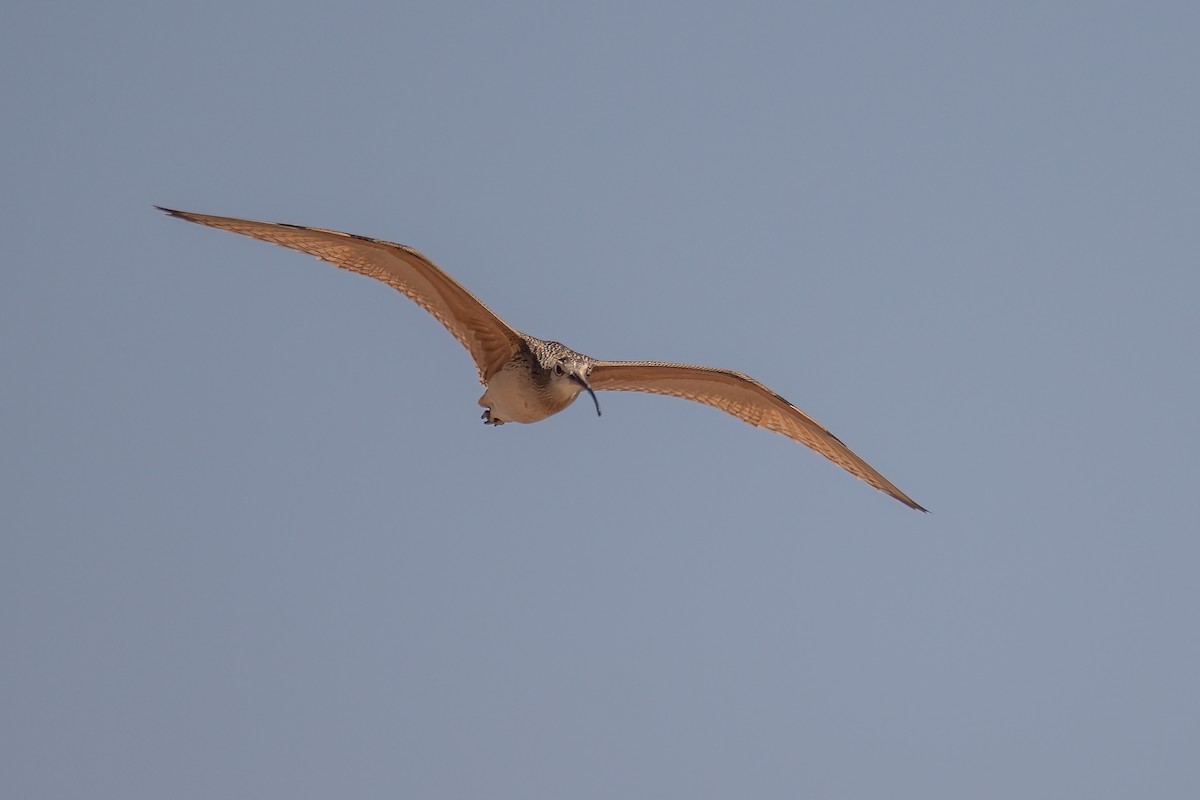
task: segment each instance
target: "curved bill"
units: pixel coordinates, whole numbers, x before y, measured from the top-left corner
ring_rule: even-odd
[[[598,416],[601,416],[601,413],[597,397],[585,378],[577,374],[573,373],[568,377],[572,380],[580,384],[589,394],[593,400]]]

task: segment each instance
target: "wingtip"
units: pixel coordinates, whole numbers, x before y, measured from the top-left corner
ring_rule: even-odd
[[[929,510],[914,501],[909,497],[902,493],[896,493],[888,492],[892,497],[907,506],[915,510],[928,514]]]
[[[163,212],[171,216],[178,217],[182,217],[184,214],[184,212],[162,206],[154,205],[153,207],[158,210]]]

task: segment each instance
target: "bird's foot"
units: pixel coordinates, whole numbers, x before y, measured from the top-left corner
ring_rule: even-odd
[[[492,416],[491,409],[487,408],[483,413],[481,417],[485,424],[486,425],[500,426],[505,422]]]

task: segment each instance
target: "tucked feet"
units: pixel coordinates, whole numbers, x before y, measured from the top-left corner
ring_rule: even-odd
[[[485,424],[497,426],[504,424],[504,421],[493,417],[490,408],[486,408],[481,417]]]

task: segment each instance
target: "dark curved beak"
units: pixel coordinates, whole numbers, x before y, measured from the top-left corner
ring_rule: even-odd
[[[581,385],[589,394],[593,400],[598,416],[601,416],[600,408],[595,394],[585,378],[575,373],[571,373],[569,377],[572,380]]]

